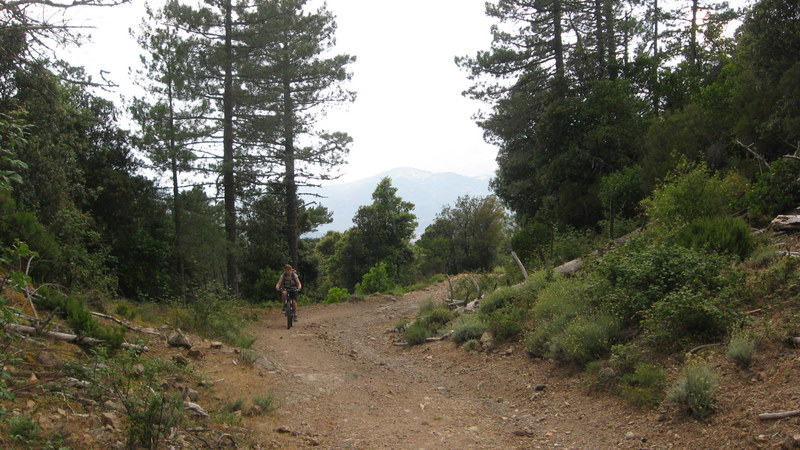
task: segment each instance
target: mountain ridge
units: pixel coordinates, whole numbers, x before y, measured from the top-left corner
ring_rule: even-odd
[[[352,219],[359,207],[373,203],[371,196],[380,180],[386,177],[391,178],[393,187],[397,188],[397,195],[403,199],[416,205],[412,212],[417,216],[418,225],[415,231],[415,237],[419,238],[427,226],[433,222],[437,214],[447,205],[453,206],[459,196],[483,197],[491,194],[489,187],[489,176],[468,176],[450,172],[432,172],[411,167],[398,167],[372,176],[350,182],[324,185],[313,190],[313,194],[323,196],[316,201],[333,213],[333,222],[319,227],[316,232],[308,233],[303,237],[320,237],[330,230],[343,232],[353,226]]]

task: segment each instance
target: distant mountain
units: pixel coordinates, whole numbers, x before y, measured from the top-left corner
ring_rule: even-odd
[[[453,206],[459,196],[483,197],[490,194],[488,177],[472,177],[451,173],[434,173],[412,168],[397,168],[368,178],[346,183],[323,186],[315,191],[325,197],[318,200],[324,207],[333,212],[333,222],[320,227],[317,232],[304,235],[308,237],[318,237],[330,230],[343,232],[353,226],[352,218],[360,206],[372,204],[371,196],[380,180],[386,177],[391,178],[393,187],[397,188],[397,196],[415,205],[413,212],[417,217],[418,225],[415,238],[419,238],[427,226],[431,224],[437,215],[445,205]]]

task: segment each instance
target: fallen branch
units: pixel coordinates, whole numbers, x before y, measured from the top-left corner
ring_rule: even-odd
[[[523,277],[523,279],[527,279],[528,277],[528,273],[523,264],[517,255],[513,250],[511,254],[512,257],[519,267],[522,273]]]
[[[46,331],[37,332],[36,328],[22,325],[9,323],[2,326],[4,330],[30,335],[38,335],[75,344],[95,345],[106,344],[106,342],[98,339],[60,332]],[[143,352],[150,350],[145,346],[126,343],[122,343],[120,347],[127,349]]]
[[[775,413],[769,413],[759,414],[758,417],[761,420],[771,420],[791,417],[800,416],[800,410],[793,410],[791,411],[787,411]]]
[[[451,333],[448,332],[438,337],[432,337],[426,338],[426,342],[432,342],[441,341],[448,338],[449,337]]]
[[[689,354],[693,354],[699,351],[704,349],[723,345],[720,343],[712,343],[710,344],[706,344],[698,346],[688,351]]]
[[[112,316],[96,312],[91,312],[92,315],[98,317],[113,321],[125,327],[130,330],[145,334],[147,334],[156,336],[160,336],[160,334],[156,332],[136,327],[120,320]]]
[[[468,277],[475,287],[477,291],[477,295],[476,300],[482,298],[483,296],[481,288],[479,284],[475,278],[471,276]]]

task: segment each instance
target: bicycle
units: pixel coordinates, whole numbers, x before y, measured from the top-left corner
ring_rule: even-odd
[[[289,287],[290,288],[282,288],[281,291],[287,291],[286,299],[283,305],[283,312],[287,319],[287,329],[291,329],[293,324],[294,316],[294,311],[292,307],[292,299],[297,297],[296,296],[299,291],[298,289]]]

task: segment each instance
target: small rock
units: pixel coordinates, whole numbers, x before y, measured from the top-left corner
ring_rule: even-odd
[[[193,346],[192,345],[188,338],[179,330],[176,332],[169,335],[167,341],[168,345],[175,347],[181,347],[189,349]]]
[[[114,411],[121,411],[125,408],[124,407],[121,403],[112,401],[113,400],[107,400],[103,405],[105,408]]]
[[[46,367],[53,368],[60,368],[64,367],[64,361],[55,354],[47,351],[44,351],[37,354],[36,359],[38,363]]]
[[[189,363],[188,362],[187,358],[182,355],[173,355],[172,360],[172,361],[181,366],[185,366]]]
[[[210,348],[213,349],[219,349],[223,348],[223,343],[218,341],[212,341],[210,344]]]
[[[625,435],[625,439],[628,440],[632,440],[637,439],[637,435],[635,433],[628,431]]]
[[[514,351],[513,347],[510,347],[506,349],[504,353],[506,355],[512,355]]]
[[[599,371],[599,375],[603,378],[608,380],[609,379],[613,379],[617,377],[617,373],[616,372],[613,368],[609,367],[604,367]]]
[[[199,350],[194,348],[190,348],[187,353],[187,356],[193,359],[198,360],[202,359],[203,357],[203,353]]]
[[[183,387],[182,390],[181,388],[184,399],[187,399],[193,402],[197,402],[199,399],[199,393],[193,389],[192,389],[188,387]]]
[[[545,390],[546,389],[546,385],[542,384],[540,384],[533,387],[534,391],[540,392]]]
[[[768,437],[767,436],[762,434],[763,435],[759,435],[754,439],[758,442],[766,442],[768,441]]]
[[[479,430],[480,429],[476,426],[472,426],[468,428],[468,431],[473,432],[478,432]]]
[[[490,350],[494,348],[494,340],[493,336],[490,332],[486,331],[488,332],[484,332],[480,339],[480,342],[483,348]]]
[[[137,377],[142,376],[145,372],[145,368],[143,364],[139,363],[133,366],[133,372]]]
[[[115,413],[111,412],[105,412],[101,414],[101,423],[106,426],[109,426],[116,430],[120,430],[120,420]]]

